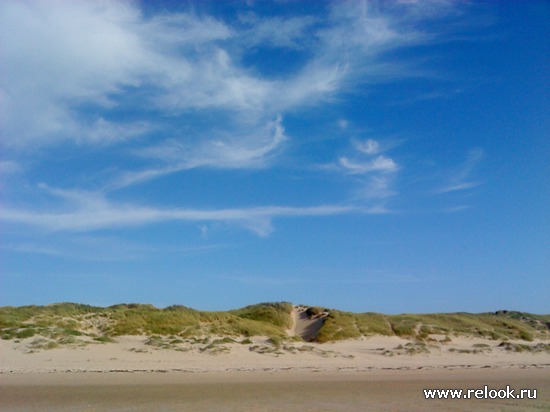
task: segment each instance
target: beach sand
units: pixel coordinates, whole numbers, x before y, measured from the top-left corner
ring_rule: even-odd
[[[354,372],[299,372],[295,371],[265,372],[248,372],[158,373],[71,373],[15,374],[1,377],[0,394],[0,409],[8,411],[150,411],[154,410],[171,411],[403,411],[469,410],[504,411],[537,411],[550,409],[550,369],[529,368],[525,369],[509,369],[405,370]],[[449,400],[425,400],[423,394],[424,388],[483,388],[485,384],[492,388],[537,388],[537,399]]]
[[[289,342],[275,351],[260,353],[257,348],[268,348],[266,338],[255,338],[248,344],[231,343],[208,349],[198,344],[176,350],[151,347],[144,336],[117,337],[117,343],[93,344],[45,350],[33,350],[32,339],[18,341],[0,341],[0,411],[241,411],[406,411],[447,410],[531,411],[550,410],[550,353],[543,351],[538,353],[508,351],[495,341],[461,337],[448,344],[429,344],[426,352],[410,354],[405,349],[416,348],[415,343],[395,337],[375,337],[325,344]],[[425,400],[423,390],[431,388],[460,389],[483,389],[486,384],[491,389],[502,389],[508,385],[514,389],[537,389],[537,399],[493,399]],[[532,347],[538,342],[528,342]]]

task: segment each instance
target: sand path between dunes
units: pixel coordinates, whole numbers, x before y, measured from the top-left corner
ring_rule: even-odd
[[[295,308],[295,306],[291,312],[292,324],[290,328],[286,330],[287,335],[291,337],[292,337],[296,336],[296,332],[297,316],[297,312]]]
[[[287,332],[289,336],[300,336],[304,341],[309,342],[315,339],[319,332],[324,322],[324,316],[320,316],[311,318],[307,315],[305,307],[300,307],[294,306],[291,315],[293,323],[291,328]]]

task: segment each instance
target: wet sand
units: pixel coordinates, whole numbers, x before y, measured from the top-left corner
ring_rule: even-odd
[[[531,411],[550,410],[550,368],[526,368],[488,369],[380,370],[353,372],[306,372],[302,371],[254,372],[187,372],[96,373],[92,372],[38,373],[5,373],[0,376],[0,410],[5,411],[200,411],[400,411],[465,411]],[[422,390],[426,388],[483,388],[486,384],[491,389],[501,389],[508,385],[516,389],[537,389],[537,399],[451,400],[425,400]]]

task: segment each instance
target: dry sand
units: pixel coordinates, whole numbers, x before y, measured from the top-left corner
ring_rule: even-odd
[[[117,343],[99,344],[33,351],[33,338],[19,341],[0,341],[0,411],[95,411],[99,410],[132,411],[166,410],[171,411],[296,411],[433,410],[550,410],[550,353],[508,352],[498,342],[471,338],[453,338],[452,342],[445,344],[434,342],[427,346],[429,353],[408,354],[407,350],[423,349],[412,342],[395,337],[376,337],[326,344],[287,342],[278,349],[260,353],[259,349],[270,349],[265,338],[257,338],[245,345],[237,343],[225,344],[209,349],[203,344],[179,344],[178,350],[157,348],[145,344],[147,337],[128,336],[117,338]],[[537,389],[537,400],[424,400],[422,388],[483,388],[485,384],[494,389],[510,386],[516,389]]]

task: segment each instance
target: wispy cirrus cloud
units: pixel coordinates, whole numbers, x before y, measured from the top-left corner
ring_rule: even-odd
[[[272,217],[350,213],[356,209],[340,205],[347,201],[340,198],[335,204],[306,207],[271,206],[236,209],[174,209],[143,206],[144,202],[115,203],[107,199],[110,192],[191,169],[258,169],[274,164],[294,137],[285,131],[284,116],[335,102],[358,87],[411,75],[406,64],[386,58],[388,52],[429,43],[436,35],[419,28],[435,14],[419,12],[426,5],[356,1],[332,3],[323,14],[277,17],[243,13],[237,22],[207,16],[190,8],[185,12],[144,14],[137,3],[121,1],[99,2],[57,2],[54,6],[41,2],[7,0],[0,9],[0,35],[7,41],[1,52],[0,98],[4,123],[2,145],[14,154],[41,150],[39,156],[64,146],[101,148],[116,160],[99,174],[103,180],[87,186],[103,188],[98,193],[75,186],[69,191],[53,193],[65,202],[56,212],[4,206],[4,220],[56,230],[96,230],[107,227],[141,225],[165,220],[233,222],[262,235],[270,234]],[[359,181],[358,197],[381,200],[397,194],[393,181],[402,167],[388,154],[389,146],[383,142],[353,140],[354,152],[338,158],[331,167]],[[245,58],[251,51],[262,47],[304,52],[299,64],[287,71],[283,66],[277,76],[265,75]],[[456,179],[455,189],[469,182],[465,179]],[[440,13],[449,13],[450,7],[445,5]],[[369,211],[385,209],[380,204]],[[432,8],[440,7],[439,2],[432,2]]]
[[[397,164],[390,158],[380,155],[373,159],[368,160],[363,162],[356,162],[351,160],[346,157],[339,157],[339,164],[347,171],[352,174],[364,174],[374,172],[394,172],[398,170]]]
[[[229,111],[246,121],[255,123],[301,105],[314,105],[349,89],[351,85],[390,72],[382,54],[390,50],[426,42],[428,38],[415,27],[428,16],[416,13],[413,5],[385,7],[383,3],[351,2],[335,2],[323,24],[313,25],[318,18],[303,16],[284,19],[244,14],[240,26],[190,12],[146,17],[134,3],[118,1],[106,2],[58,2],[53,6],[40,2],[7,1],[3,5],[0,17],[3,38],[8,39],[2,51],[2,99],[5,110],[5,144],[18,147],[42,145],[73,139],[93,142],[114,141],[112,132],[101,132],[101,121],[107,122],[105,115],[115,109],[137,107],[152,120],[157,110],[167,110],[175,116],[186,115],[189,110],[221,109]],[[252,71],[242,63],[241,56],[250,45],[250,38],[258,45],[291,48],[298,47],[305,31],[309,31],[311,58],[305,61],[302,68],[278,80],[270,79]],[[126,134],[142,134],[144,129],[134,125]],[[79,109],[83,105],[94,105],[97,109],[91,112]],[[109,123],[110,131],[117,126]]]
[[[471,150],[470,150],[465,161],[450,172],[446,180],[446,184],[436,190],[436,193],[443,194],[452,192],[463,191],[474,188],[482,184],[472,176],[474,170],[482,160],[484,154],[482,148],[476,148]]]
[[[326,216],[350,213],[357,211],[355,207],[350,206],[328,205],[305,207],[270,206],[216,209],[163,208],[111,202],[102,192],[91,192],[67,190],[53,188],[43,185],[42,188],[52,196],[62,201],[57,208],[51,207],[46,211],[4,207],[1,208],[0,220],[9,223],[23,224],[49,231],[74,232],[82,232],[125,227],[137,227],[154,223],[169,221],[194,222],[223,222],[243,227],[250,230],[260,236],[268,236],[273,230],[271,222],[273,218],[312,216]]]
[[[355,141],[354,144],[357,149],[362,152],[371,155],[378,153],[380,150],[380,144],[376,141],[372,139],[368,139],[365,141]]]
[[[46,236],[20,242],[16,241],[2,245],[3,250],[24,255],[43,255],[74,260],[99,261],[113,262],[122,261],[140,260],[148,258],[153,255],[167,255],[176,254],[180,256],[192,256],[214,252],[227,247],[226,245],[212,244],[187,246],[183,245],[154,245],[141,243],[113,236],[94,233],[66,233],[65,236]]]
[[[297,49],[302,49],[310,45],[310,36],[306,36],[307,32],[311,30],[313,25],[318,22],[317,18],[310,16],[291,17],[289,18],[259,16],[252,12],[240,14],[239,21],[246,26],[241,35],[242,41],[247,47],[261,46],[266,45],[274,48]]]
[[[264,127],[258,128],[248,136],[239,136],[235,138],[231,136],[222,136],[213,139],[203,140],[195,144],[188,144],[181,142],[177,139],[170,139],[155,145],[138,149],[134,152],[138,157],[163,162],[159,165],[137,171],[124,171],[105,187],[109,189],[117,189],[161,177],[165,175],[201,167],[216,169],[262,168],[279,152],[284,143],[288,139],[282,125],[282,119],[279,115],[275,120],[267,123]]]
[[[358,198],[367,200],[374,199],[380,200],[389,198],[398,194],[397,189],[394,188],[394,182],[395,180],[393,176],[383,175],[369,177],[366,181],[362,182],[356,190],[355,193]]]
[[[375,201],[380,202],[390,197],[397,195],[397,190],[395,187],[396,176],[401,168],[396,161],[387,155],[381,154],[395,146],[394,142],[388,142],[371,139],[361,140],[355,139],[350,142],[354,152],[349,155],[354,157],[342,156],[338,159],[337,168],[340,172],[357,178],[352,198],[357,200],[368,201]],[[383,203],[377,203],[381,211],[388,212]]]
[[[355,212],[355,208],[343,206],[324,205],[311,207],[288,207],[274,206],[254,207],[238,209],[219,209],[215,210],[195,209],[166,209],[118,204],[104,202],[101,208],[82,208],[75,210],[63,212],[39,212],[2,208],[2,215],[0,219],[6,222],[23,224],[51,231],[81,232],[126,227],[137,227],[160,222],[170,221],[193,222],[220,222],[231,223],[248,229],[260,236],[268,236],[273,230],[271,222],[274,218],[286,217],[325,216],[345,214]]]

